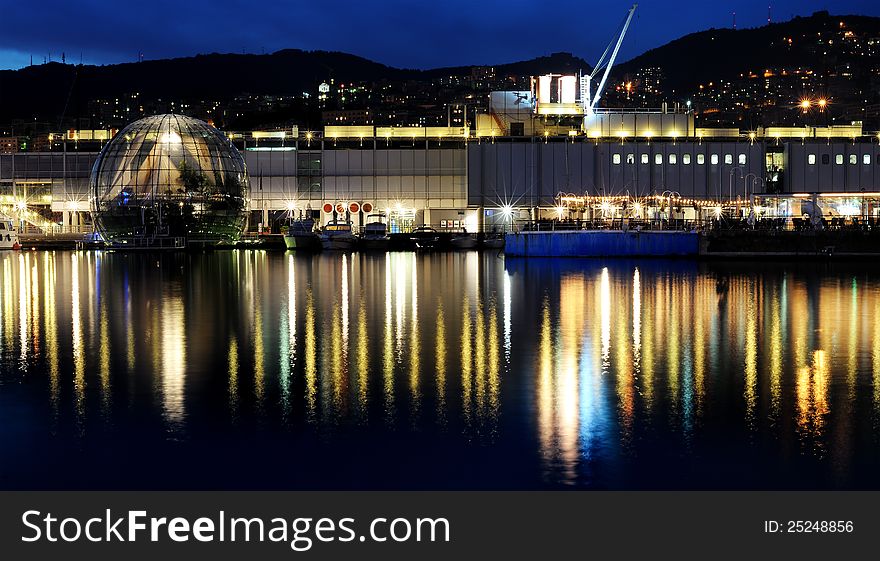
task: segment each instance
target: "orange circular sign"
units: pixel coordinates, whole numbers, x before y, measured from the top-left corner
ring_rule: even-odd
[[[335,208],[337,213],[340,214],[344,213],[345,209],[345,207],[342,203],[338,203]]]
[[[355,213],[359,212],[360,208],[360,207],[359,203],[355,202],[353,202],[349,204],[349,210],[351,213]]]
[[[367,202],[362,204],[362,210],[367,213],[368,213],[372,212],[373,208],[373,207],[372,203]]]
[[[332,212],[333,210],[333,205],[330,203],[325,203],[323,206],[323,211],[328,214]]]

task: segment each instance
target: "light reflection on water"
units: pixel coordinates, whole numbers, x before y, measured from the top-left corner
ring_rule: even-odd
[[[874,270],[858,265],[705,264],[655,261],[513,261],[481,253],[296,255],[292,253],[226,252],[163,255],[73,252],[9,253],[0,254],[0,487],[15,487],[432,488],[536,488],[559,485],[610,488],[876,488],[880,441],[880,281]],[[177,463],[173,476],[156,467],[171,459]],[[65,475],[47,468],[68,461]]]

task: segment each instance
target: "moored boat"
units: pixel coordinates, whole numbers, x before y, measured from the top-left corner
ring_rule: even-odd
[[[372,214],[367,217],[367,221],[364,227],[364,232],[359,242],[361,249],[368,250],[386,250],[389,244],[390,238],[387,234],[387,227],[384,214]]]
[[[437,246],[439,239],[439,234],[435,229],[429,226],[421,226],[414,229],[411,233],[410,240],[414,242],[417,248],[422,249],[431,249]]]
[[[14,225],[14,220],[4,215],[0,214],[0,250],[13,249],[20,249],[21,245],[19,240],[18,233]]]
[[[482,241],[483,248],[488,249],[504,249],[504,238],[503,234],[494,233],[486,234],[486,235]]]
[[[321,232],[320,237],[322,247],[326,250],[354,250],[357,240],[352,231],[352,226],[351,222],[338,220],[332,220],[324,226]]]
[[[284,235],[285,246],[290,250],[309,251],[315,251],[321,249],[321,240],[314,231],[314,219],[309,217],[307,218],[292,219],[288,224],[287,229]]]
[[[451,246],[455,249],[466,250],[474,249],[478,246],[477,240],[475,237],[465,231],[455,234],[450,241]]]

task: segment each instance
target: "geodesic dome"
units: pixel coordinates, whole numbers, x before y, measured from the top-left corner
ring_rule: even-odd
[[[241,154],[225,135],[204,121],[176,114],[166,114],[148,117],[131,123],[116,135],[102,150],[92,170],[90,181],[94,221],[104,238],[116,242],[133,238],[159,236],[183,237],[190,241],[216,242],[237,240],[241,234],[246,220],[249,184],[245,163]]]

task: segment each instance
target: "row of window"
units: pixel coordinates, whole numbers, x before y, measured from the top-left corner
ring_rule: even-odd
[[[844,165],[845,158],[843,154],[837,154],[835,157],[835,165]],[[807,159],[809,165],[815,165],[817,161],[816,154],[809,154]],[[871,164],[871,154],[862,154],[862,164]],[[855,154],[850,154],[848,159],[850,164],[854,165],[858,163],[858,156]],[[821,161],[824,166],[830,163],[830,154],[822,154]],[[880,159],[877,159],[877,163],[880,164]]]
[[[691,154],[686,153],[681,156],[682,163],[685,165],[691,165]],[[678,154],[668,154],[668,163],[674,165],[678,163]],[[724,165],[733,165],[733,154],[724,154]],[[705,154],[696,154],[696,163],[699,165],[705,165]],[[612,155],[612,163],[616,165],[621,164],[621,154],[616,153]],[[738,165],[745,165],[747,161],[746,154],[739,154],[737,158]],[[719,154],[711,154],[710,159],[711,165],[719,165]],[[635,164],[635,155],[631,153],[626,154],[626,164]],[[654,163],[658,165],[663,164],[663,154],[654,154]],[[649,164],[649,155],[643,152],[640,159],[642,164]]]

